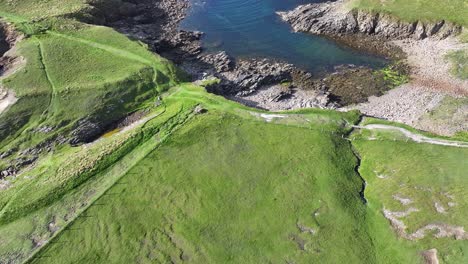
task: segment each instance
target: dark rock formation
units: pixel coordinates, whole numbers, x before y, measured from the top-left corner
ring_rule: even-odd
[[[215,89],[211,89],[210,91],[218,94],[244,96],[252,93],[261,87],[266,85],[279,83],[285,81],[292,81],[291,72],[294,66],[290,64],[263,59],[259,59],[251,58],[253,59],[239,60],[237,61],[230,71],[225,71],[214,73],[215,76],[221,79],[221,83]]]
[[[294,67],[289,64],[263,59],[244,59],[236,61],[225,52],[213,53],[203,53],[200,40],[203,33],[180,30],[178,26],[180,22],[185,16],[189,4],[187,0],[144,0],[140,1],[120,0],[120,5],[128,5],[130,9],[123,12],[121,7],[111,12],[94,11],[105,24],[114,28],[132,38],[145,42],[153,51],[174,62],[181,68],[190,74],[193,80],[201,79],[207,76],[214,76],[221,80],[220,84],[214,87],[209,91],[223,95],[245,95],[251,93],[260,87],[266,85],[278,83],[285,80],[291,80],[290,72]],[[96,10],[104,10],[103,4],[95,4]]]
[[[74,146],[78,145],[82,143],[87,143],[92,141],[101,135],[105,130],[105,129],[102,124],[96,122],[91,119],[84,119],[79,121],[78,121],[71,133],[71,137],[69,141],[72,146]]]
[[[14,29],[10,24],[4,22],[0,22],[0,57],[4,57],[3,56],[10,48],[14,46],[14,44],[22,38],[21,34],[20,34],[16,31]]]
[[[287,12],[278,12],[282,19],[291,24],[294,30],[300,32],[308,32],[313,34],[331,36],[360,33],[377,36],[386,39],[402,39],[406,38],[423,39],[428,37],[432,37],[441,39],[461,33],[462,27],[445,21],[441,21],[434,23],[429,23],[418,21],[410,23],[399,20],[387,14],[371,13],[355,10],[346,10],[343,0],[338,0],[340,1],[312,4],[302,5],[291,11]]]

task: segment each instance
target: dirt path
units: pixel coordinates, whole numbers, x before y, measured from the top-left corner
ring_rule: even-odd
[[[378,124],[371,124],[363,126],[353,126],[358,129],[377,130],[392,130],[400,132],[408,138],[416,142],[437,145],[457,147],[468,148],[468,143],[457,141],[440,139],[432,138],[415,133],[403,128],[394,126]]]

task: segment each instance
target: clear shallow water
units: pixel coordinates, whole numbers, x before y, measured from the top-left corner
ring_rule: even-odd
[[[301,4],[320,2],[312,0],[191,0],[191,9],[185,20],[181,23],[181,28],[188,30],[196,30],[204,32],[203,45],[207,51],[215,51],[224,50],[234,57],[266,57],[280,59],[296,65],[312,72],[331,70],[335,65],[348,64],[363,65],[375,67],[384,66],[385,60],[340,46],[332,41],[323,38],[302,33],[294,33],[289,25],[280,20],[275,11],[289,10]]]

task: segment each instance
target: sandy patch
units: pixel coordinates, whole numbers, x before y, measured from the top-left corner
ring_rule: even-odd
[[[443,214],[447,213],[445,207],[444,209],[443,205],[438,202],[436,202],[435,201],[434,206],[437,212]]]
[[[417,41],[413,40],[409,40],[393,41],[393,43],[402,48],[404,52],[408,55],[408,62],[412,68],[412,73],[413,81],[410,83],[414,86],[423,88],[430,91],[440,92],[454,96],[468,96],[468,80],[464,80],[458,79],[449,74],[450,70],[450,64],[445,57],[449,52],[464,49],[468,49],[468,43],[460,43],[456,38],[452,37],[446,39],[440,40],[429,38]]]
[[[4,111],[10,106],[14,104],[17,100],[17,99],[15,96],[14,92],[5,90],[1,88],[0,89],[0,114]]]
[[[409,198],[400,196],[400,195],[397,194],[392,196],[395,200],[399,201],[402,205],[408,205],[414,202]]]
[[[429,91],[423,88],[410,84],[406,84],[388,92],[384,95],[379,97],[371,96],[367,102],[354,107],[363,113],[370,116],[381,118],[410,125],[415,126],[420,118],[425,114],[437,107],[442,100],[444,99],[445,95],[439,92]]]
[[[401,48],[409,56],[407,61],[412,70],[410,83],[405,84],[390,91],[386,94],[380,97],[371,97],[368,102],[353,107],[368,115],[410,125],[419,129],[425,130],[444,135],[451,135],[463,129],[464,126],[456,123],[452,124],[436,124],[436,122],[420,122],[423,116],[438,107],[442,101],[446,96],[457,97],[464,97],[468,96],[468,80],[464,80],[458,79],[450,74],[450,64],[446,59],[446,54],[452,51],[463,49],[468,49],[468,43],[461,43],[455,38],[451,37],[443,40],[429,38],[422,40],[416,40],[410,39],[395,41],[391,42]]]
[[[437,255],[438,252],[437,249],[431,249],[429,250],[428,250],[421,252],[421,254],[423,257],[426,264],[439,264],[439,261]]]

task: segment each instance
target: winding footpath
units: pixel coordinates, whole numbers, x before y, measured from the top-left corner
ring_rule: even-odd
[[[423,143],[437,145],[456,147],[468,148],[468,143],[459,141],[439,139],[435,138],[428,137],[420,134],[415,133],[403,128],[389,125],[377,124],[370,124],[362,126],[353,126],[357,129],[378,130],[391,130],[401,132],[405,136],[410,139],[418,143]]]

